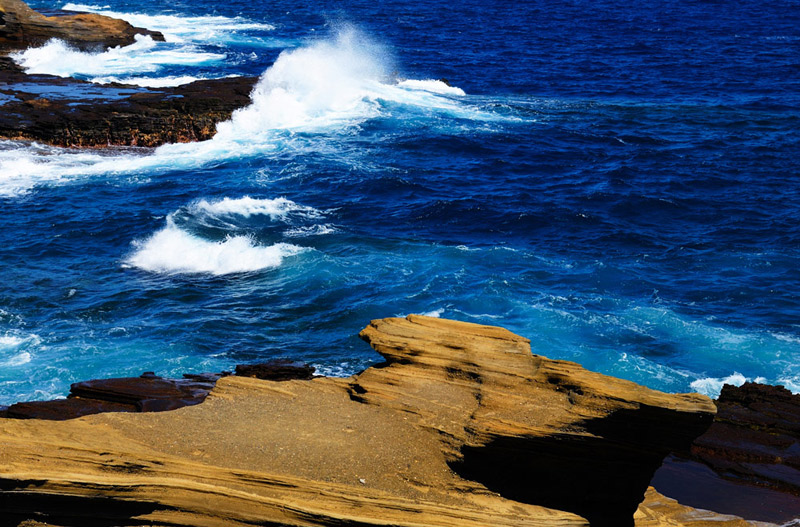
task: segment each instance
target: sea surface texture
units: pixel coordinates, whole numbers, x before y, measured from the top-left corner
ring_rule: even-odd
[[[158,87],[233,75],[261,75],[250,106],[238,111],[211,141],[143,149],[74,150],[0,140],[0,404],[64,396],[73,381],[154,371],[163,375],[231,369],[236,364],[283,357],[311,362],[325,375],[350,375],[381,359],[356,334],[373,318],[418,313],[502,326],[531,338],[534,353],[581,362],[584,366],[670,392],[697,391],[715,396],[723,383],[758,379],[800,391],[800,8],[798,0],[485,2],[326,0],[311,2],[113,0],[96,6],[36,1],[33,8],[98,11],[165,34],[166,43],[141,38],[132,46],[84,54],[56,41],[15,56],[31,72]]]

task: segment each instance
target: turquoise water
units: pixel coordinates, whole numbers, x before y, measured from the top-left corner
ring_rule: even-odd
[[[724,381],[764,380],[800,391],[800,231],[799,142],[800,22],[796,3],[714,2],[655,3],[585,2],[482,4],[339,2],[295,3],[159,3],[114,1],[97,7],[39,1],[33,6],[107,12],[166,34],[164,44],[142,39],[130,47],[84,54],[54,42],[16,57],[29,71],[143,86],[163,86],[231,75],[262,75],[251,106],[237,113],[210,142],[147,149],[72,150],[0,140],[0,404],[65,395],[72,381],[153,371],[165,375],[230,369],[237,363],[281,357],[310,361],[326,374],[350,375],[380,359],[356,334],[373,318],[421,313],[507,327],[532,339],[532,351],[672,392],[695,390],[714,395]]]

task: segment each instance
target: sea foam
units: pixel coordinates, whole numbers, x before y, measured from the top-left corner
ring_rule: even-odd
[[[291,216],[301,216],[307,218],[318,218],[322,216],[322,212],[314,208],[298,204],[286,198],[264,199],[258,199],[245,196],[241,198],[232,199],[227,197],[214,201],[201,200],[193,204],[191,208],[196,211],[217,216],[224,215],[236,215],[247,217],[258,215],[265,215],[274,220]]]
[[[230,120],[217,125],[217,134],[210,140],[196,143],[163,145],[147,154],[127,153],[106,154],[0,142],[0,197],[22,195],[37,186],[58,184],[100,175],[137,177],[142,171],[150,176],[172,171],[200,168],[210,163],[265,155],[288,147],[299,152],[331,147],[329,141],[314,139],[320,135],[348,133],[366,120],[377,118],[395,119],[404,123],[406,115],[413,115],[444,126],[452,118],[486,121],[497,117],[444,95],[432,92],[405,81],[402,87],[388,75],[394,68],[390,52],[353,28],[344,28],[332,38],[318,41],[306,47],[283,51],[272,66],[264,73],[251,94],[251,104],[234,112]],[[113,67],[113,56],[126,55],[123,47],[105,52],[107,59],[97,59]],[[153,42],[147,37],[141,37],[135,46],[150,46]],[[98,68],[86,67],[96,73],[102,72],[104,81],[112,72]],[[52,42],[46,46],[53,51],[64,45]],[[28,50],[26,57],[32,61],[36,55],[35,50]],[[422,86],[430,88],[430,81],[424,81]],[[67,64],[62,72],[73,68]],[[72,57],[79,63],[80,55]]]
[[[281,243],[268,246],[259,245],[249,236],[230,236],[220,241],[207,240],[189,233],[176,226],[172,217],[168,217],[166,226],[144,241],[134,242],[134,252],[125,261],[125,265],[157,273],[172,274],[202,274],[223,275],[259,271],[280,266],[284,258],[303,252],[303,248],[291,244]]]
[[[275,28],[271,24],[255,22],[242,17],[206,16],[151,15],[145,14],[113,11],[105,7],[91,5],[68,3],[62,8],[65,10],[95,13],[124,20],[137,27],[141,27],[160,32],[164,35],[167,42],[177,43],[190,42],[210,42],[223,43],[239,32],[262,31],[270,31]]]
[[[194,47],[167,48],[160,45],[149,36],[135,35],[135,43],[127,46],[118,46],[99,53],[84,52],[75,49],[61,40],[53,39],[40,47],[32,48],[12,54],[11,58],[30,74],[48,74],[63,77],[80,76],[103,79],[130,73],[158,72],[164,65],[204,65],[219,62],[225,59],[225,54],[203,52]],[[123,83],[128,79],[120,78]]]

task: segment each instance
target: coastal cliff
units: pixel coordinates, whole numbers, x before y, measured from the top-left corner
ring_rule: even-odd
[[[162,413],[106,413],[65,421],[3,420],[0,430],[0,506],[15,523],[35,519],[57,525],[78,525],[91,519],[92,525],[263,525],[634,526],[634,514],[655,518],[653,509],[636,510],[645,495],[650,478],[669,450],[684,449],[709,426],[716,410],[710,399],[696,394],[669,395],[586,370],[575,364],[531,355],[529,341],[504,329],[413,315],[373,321],[361,334],[387,361],[355,376],[278,382],[236,376],[222,377],[202,404]]]

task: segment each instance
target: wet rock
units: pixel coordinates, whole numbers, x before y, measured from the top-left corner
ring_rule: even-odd
[[[257,80],[253,77],[241,77],[198,81],[178,87],[153,89],[117,84],[99,85],[74,79],[52,77],[47,75],[29,75],[0,69],[0,98],[5,99],[0,114],[0,137],[6,139],[31,140],[64,147],[90,147],[131,146],[152,147],[167,143],[189,142],[207,140],[215,135],[217,123],[230,119],[233,111],[250,103],[250,94]]]
[[[307,380],[314,377],[315,368],[305,363],[283,359],[278,359],[263,363],[247,365],[236,365],[235,372],[237,376],[253,377],[264,380],[280,381],[293,380]]]
[[[172,410],[202,402],[214,386],[214,382],[197,381],[192,379],[171,379],[163,378],[148,372],[139,377],[103,379],[76,383],[71,386],[71,396],[86,399],[91,399],[134,406],[139,412],[152,412]]]
[[[23,402],[14,404],[9,408],[5,417],[19,419],[67,420],[83,416],[106,412],[133,412],[138,410],[134,405],[99,400],[79,398],[69,398],[60,400]]]
[[[716,403],[718,412],[709,430],[693,442],[689,451],[678,452],[669,458],[653,478],[653,485],[661,492],[687,505],[738,515],[750,519],[782,523],[800,516],[800,395],[794,395],[782,386],[773,386],[754,383],[746,383],[740,387],[725,385]]]
[[[127,22],[102,15],[85,13],[59,16],[46,16],[32,9],[20,0],[0,0],[0,51],[22,50],[29,47],[42,45],[49,40],[55,38],[65,41],[80,49],[89,50],[110,47],[129,45],[135,42],[135,34],[146,35],[158,41],[165,40],[162,33],[136,27]]]

